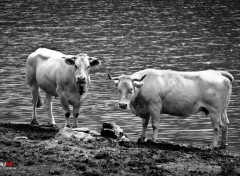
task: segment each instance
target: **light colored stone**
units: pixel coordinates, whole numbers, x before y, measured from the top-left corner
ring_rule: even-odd
[[[82,128],[73,128],[72,131],[75,131],[89,133],[90,131],[90,129],[85,127],[80,127]]]
[[[29,139],[25,136],[21,136],[13,138],[16,140],[21,139]]]
[[[94,137],[93,137],[90,130],[86,128],[78,128],[72,129],[67,127],[63,127],[65,128],[61,129],[57,136],[60,137],[62,137],[69,140],[74,140],[87,142],[88,141],[93,140],[96,138]],[[88,131],[88,133],[84,132],[81,131]]]
[[[120,140],[119,141],[129,142],[131,140],[125,136],[122,136]]]

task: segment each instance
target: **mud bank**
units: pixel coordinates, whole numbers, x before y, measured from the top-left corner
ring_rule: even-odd
[[[240,175],[240,155],[230,153],[226,150],[220,150],[212,151],[205,148],[201,148],[194,146],[181,145],[163,141],[156,143],[138,143],[131,141],[127,142],[114,140],[115,139],[101,137],[98,132],[85,131],[86,135],[80,137],[79,133],[72,132],[67,136],[61,127],[53,127],[45,125],[35,126],[27,124],[0,123],[0,162],[11,162],[15,163],[15,167],[8,167],[0,166],[0,175],[16,175],[20,176],[41,175],[69,175],[73,176],[77,175],[90,176],[118,175],[120,176],[129,175],[133,176],[146,175],[234,175]]]

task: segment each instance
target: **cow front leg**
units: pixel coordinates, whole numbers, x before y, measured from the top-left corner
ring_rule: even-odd
[[[211,148],[213,149],[217,148],[218,143],[219,139],[220,131],[220,114],[216,113],[214,113],[210,114],[210,115],[213,128],[213,139]]]
[[[147,115],[141,116],[142,120],[142,130],[139,140],[138,138],[138,142],[143,142],[145,140],[147,128],[149,122],[150,116],[150,114],[145,114]]]
[[[160,112],[161,112],[160,108],[159,108],[154,105],[154,106],[149,108],[151,119],[152,121],[153,135],[152,141],[155,142],[156,142],[157,138],[158,138],[158,134],[159,120]]]
[[[77,128],[78,126],[78,119],[80,106],[79,104],[78,106],[74,106],[73,109],[73,128]]]
[[[69,120],[70,114],[70,110],[68,102],[68,99],[63,96],[60,97],[60,102],[65,113],[65,119],[66,117],[65,126],[66,127],[70,128],[71,127],[70,124]]]
[[[49,122],[51,125],[55,125],[55,123],[56,125],[55,120],[52,113],[52,102],[53,96],[51,96],[51,95],[46,93],[46,99],[45,97],[44,107],[46,110],[48,114]]]

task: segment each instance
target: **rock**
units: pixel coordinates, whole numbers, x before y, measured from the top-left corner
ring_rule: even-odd
[[[58,134],[56,136],[62,137],[60,136],[67,138],[71,138],[72,134],[72,132],[71,128],[65,127],[64,128],[60,130]]]
[[[108,137],[116,139],[121,139],[124,135],[126,139],[127,138],[128,138],[126,134],[122,131],[124,130],[122,129],[115,123],[103,123],[103,126],[101,132],[101,136],[106,137]]]
[[[83,127],[81,128],[74,128],[71,130],[75,131],[89,133],[90,131],[90,129],[88,128]]]
[[[93,136],[87,133],[81,132],[75,132],[72,134],[72,138],[74,138],[80,141],[84,141],[85,142],[90,141],[95,139]]]
[[[29,139],[25,136],[21,136],[13,138],[16,140],[21,139]]]
[[[115,131],[111,129],[103,128],[101,131],[101,136],[105,137],[109,137],[112,138],[117,139],[118,137],[115,132]]]
[[[68,132],[72,132],[72,129],[68,127],[64,127],[64,128],[60,130],[60,134],[62,131],[63,133]]]
[[[73,140],[82,141],[86,142],[91,141],[95,139],[91,133],[91,131],[89,129],[85,128],[72,129],[67,127],[64,127],[64,128],[60,130],[60,132],[56,135],[60,138],[62,137],[69,140]],[[85,131],[86,132],[81,132],[81,131]],[[94,131],[93,133],[95,133]]]
[[[116,124],[114,123],[103,123],[103,129],[107,128],[108,129],[113,129]]]
[[[120,140],[119,141],[129,142],[131,140],[125,136],[122,136]]]
[[[97,136],[101,136],[102,135],[98,132],[94,130],[93,130],[88,133],[95,137]]]

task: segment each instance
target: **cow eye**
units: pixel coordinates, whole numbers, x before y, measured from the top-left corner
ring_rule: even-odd
[[[76,64],[75,67],[76,70],[78,68]]]

